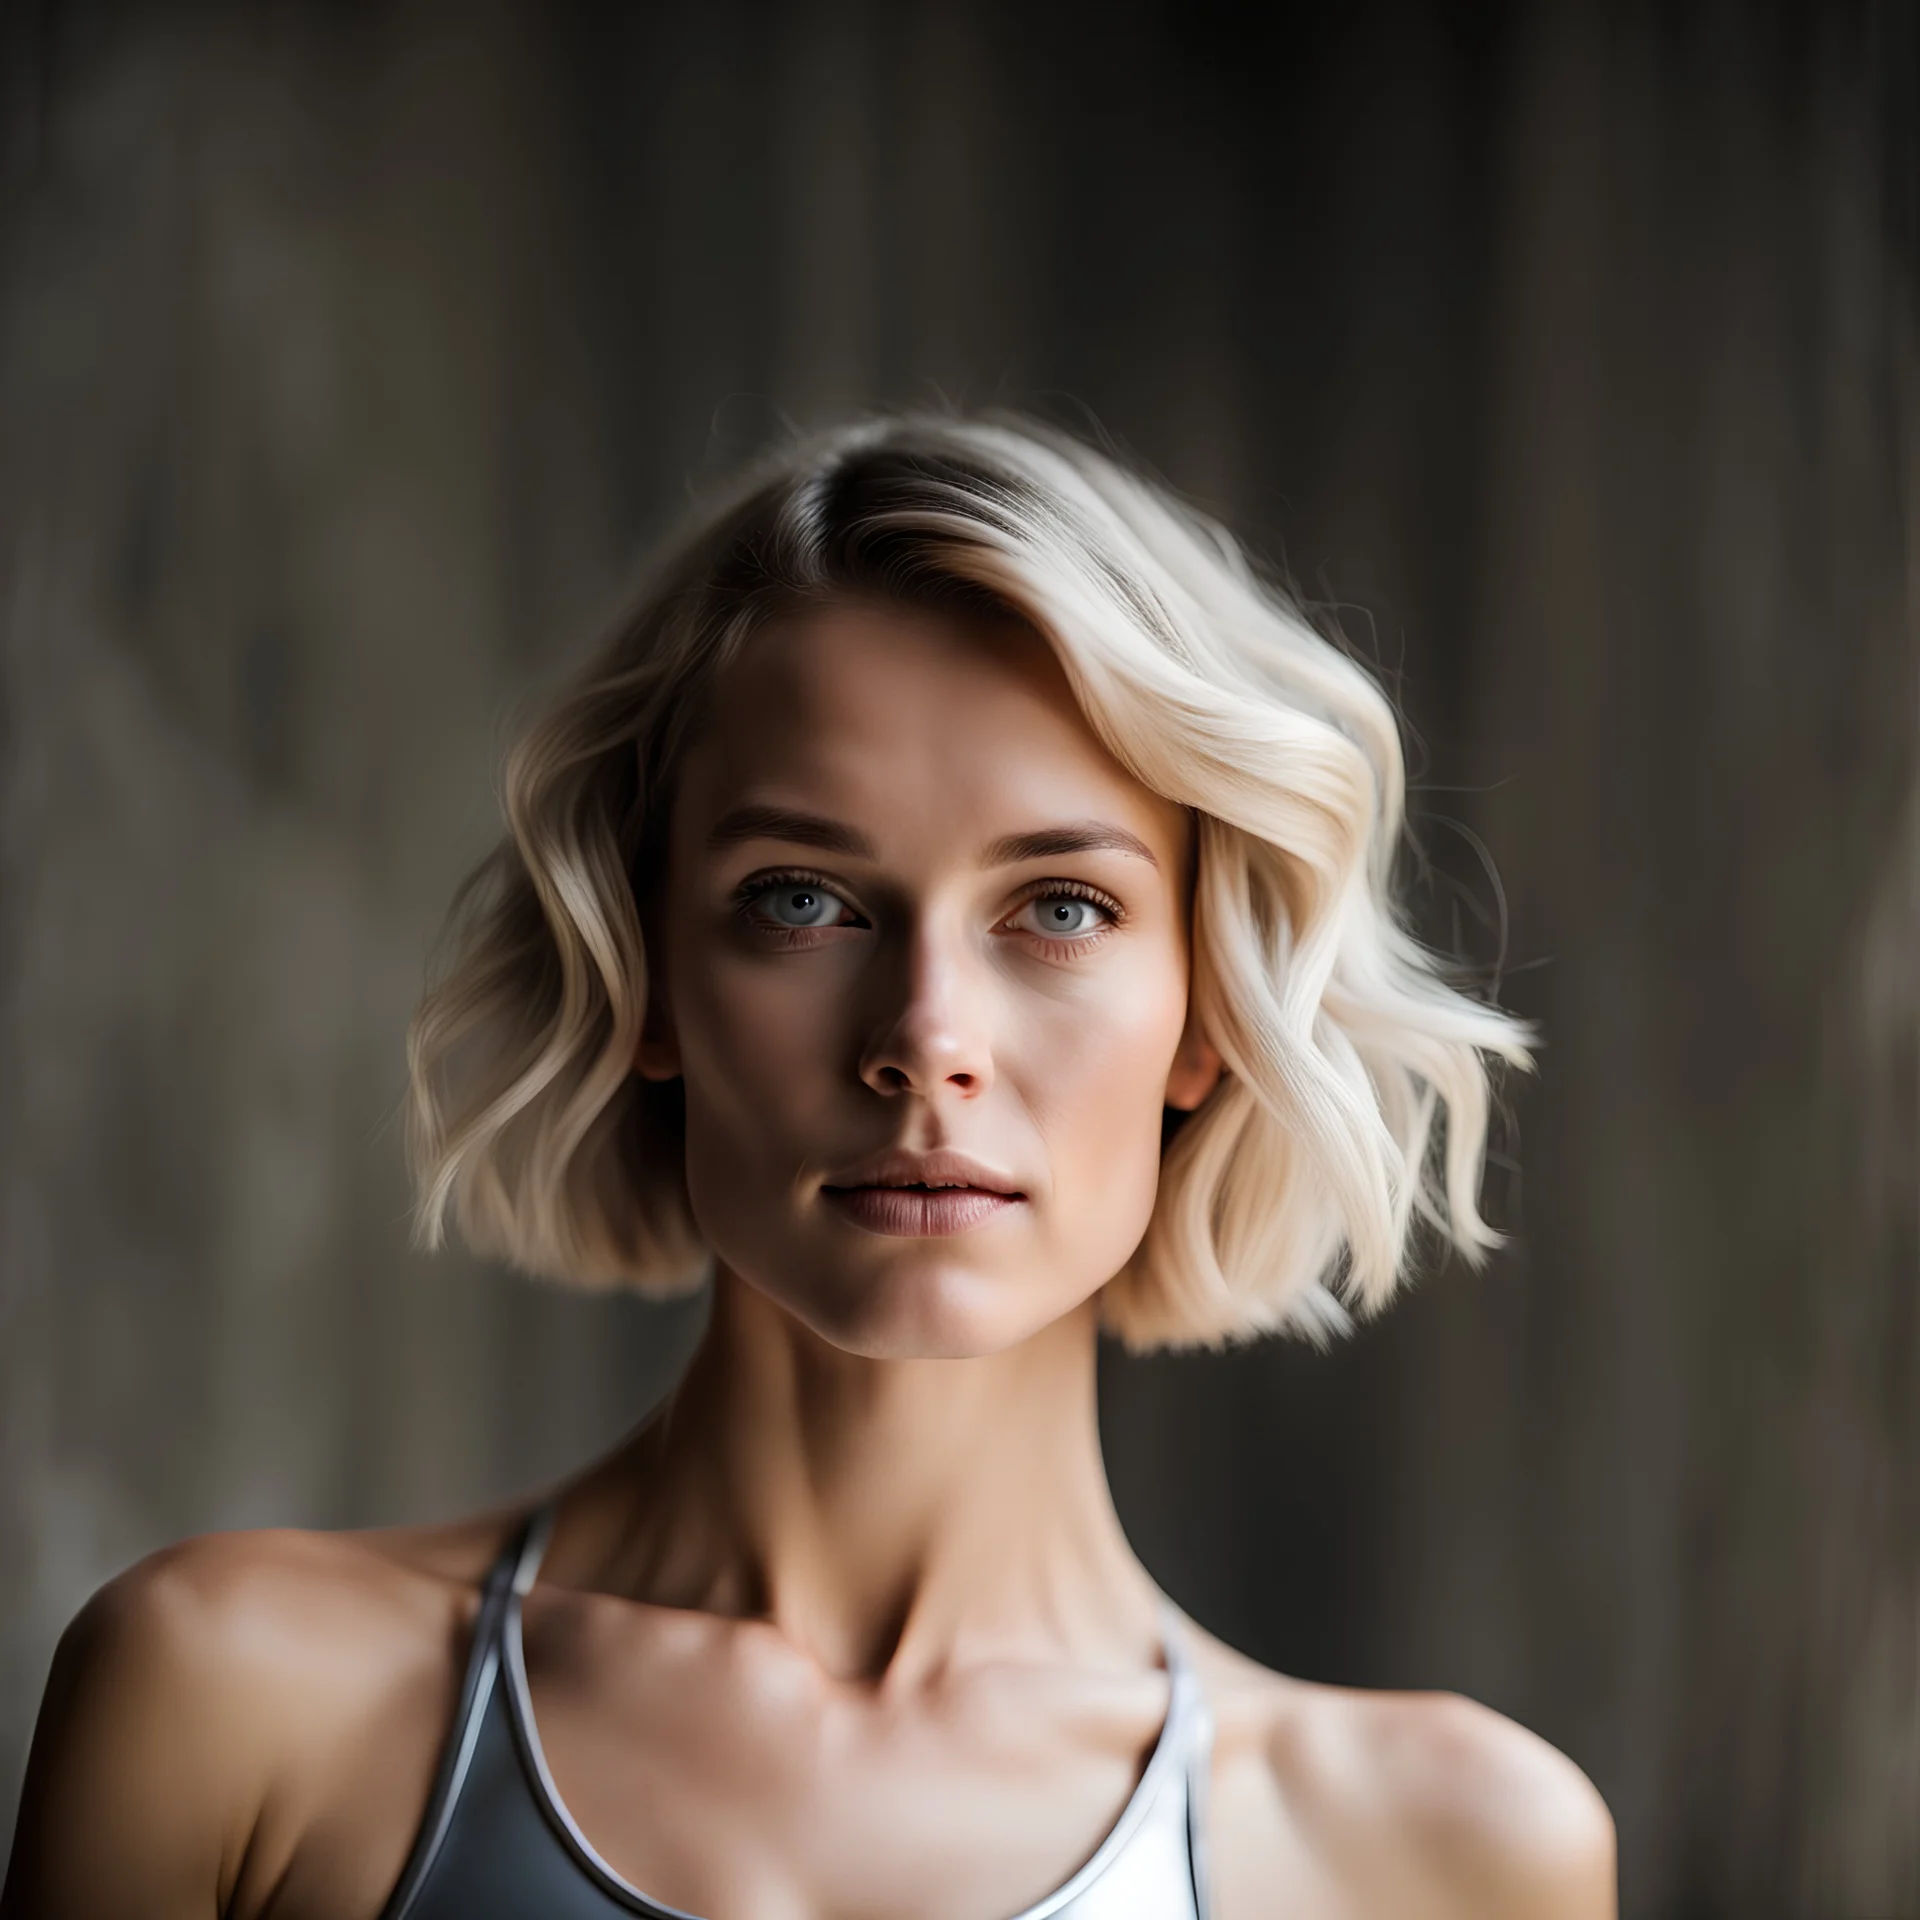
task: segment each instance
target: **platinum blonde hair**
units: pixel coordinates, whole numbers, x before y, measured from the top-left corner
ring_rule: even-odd
[[[667,1292],[698,1283],[706,1256],[685,1192],[681,1091],[631,1072],[645,1008],[648,966],[636,896],[654,870],[679,747],[718,667],[772,613],[854,596],[1014,613],[1052,644],[1093,731],[1131,775],[1197,818],[1192,989],[1196,1013],[1228,1068],[1217,1089],[1172,1135],[1145,1238],[1102,1295],[1104,1322],[1132,1347],[1217,1342],[1285,1326],[1321,1338],[1394,1292],[1422,1224],[1475,1262],[1498,1240],[1478,1210],[1493,1058],[1528,1064],[1525,1027],[1455,987],[1401,921],[1390,873],[1403,824],[1404,765],[1395,715],[1378,684],[1257,575],[1226,531],[1089,445],[1022,419],[909,415],[853,424],[786,449],[676,546],[648,593],[511,751],[504,780],[507,836],[464,886],[410,1036],[409,1138],[423,1243],[439,1245],[450,1216],[471,1245],[552,1277]]]

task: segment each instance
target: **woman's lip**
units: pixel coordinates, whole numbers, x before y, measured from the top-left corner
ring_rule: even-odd
[[[824,1197],[849,1221],[869,1232],[896,1237],[935,1237],[961,1233],[981,1224],[1021,1202],[1021,1196],[973,1187],[924,1188],[899,1186],[823,1187]]]

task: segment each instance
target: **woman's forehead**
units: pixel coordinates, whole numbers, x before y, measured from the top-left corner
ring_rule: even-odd
[[[1058,658],[1042,634],[1016,618],[851,598],[769,620],[745,638],[719,677],[715,690],[716,710],[737,721],[797,700],[824,721],[842,712],[886,711],[900,718],[962,702],[970,709],[1024,705],[1048,708],[1071,727],[1086,728]]]
[[[1057,821],[1106,816],[1157,848],[1175,849],[1185,842],[1185,811],[1146,789],[1106,750],[1083,716],[1059,662],[1043,636],[1014,621],[853,601],[775,622],[749,637],[718,677],[682,767],[676,811],[688,828],[704,833],[720,815],[748,803],[877,819],[947,810],[968,837],[1036,829]]]

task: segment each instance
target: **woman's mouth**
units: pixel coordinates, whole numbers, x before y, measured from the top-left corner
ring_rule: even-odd
[[[873,1233],[897,1237],[931,1237],[958,1234],[985,1223],[1024,1201],[1020,1195],[970,1185],[876,1185],[824,1186],[821,1192],[834,1209],[856,1226]]]

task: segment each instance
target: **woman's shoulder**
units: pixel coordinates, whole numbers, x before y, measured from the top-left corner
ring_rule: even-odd
[[[1208,1636],[1197,1636],[1196,1661],[1217,1721],[1216,1821],[1231,1822],[1223,1864],[1266,1861],[1289,1873],[1318,1871],[1339,1885],[1366,1889],[1363,1909],[1496,1920],[1503,1914],[1610,1920],[1616,1909],[1613,1823],[1603,1800],[1580,1767],[1550,1744],[1494,1710],[1452,1693],[1375,1691],[1313,1684],[1273,1673]]]
[[[122,1700],[164,1696],[196,1722],[219,1721],[240,1750],[257,1751],[297,1728],[306,1752],[333,1726],[380,1707],[395,1689],[429,1684],[438,1692],[457,1678],[460,1653],[477,1606],[477,1591],[515,1517],[494,1512],[443,1524],[336,1532],[282,1527],[195,1535],[156,1550],[102,1586],[81,1610],[62,1639],[55,1662],[70,1686],[106,1689]]]
[[[192,1536],[156,1550],[101,1586],[76,1616],[61,1644],[63,1657],[111,1662],[127,1678],[178,1676],[220,1688],[228,1675],[253,1690],[279,1676],[291,1685],[324,1684],[334,1667],[365,1673],[386,1649],[403,1655],[423,1628],[439,1631],[456,1615],[471,1612],[472,1595],[511,1523],[506,1515],[487,1515],[442,1525],[338,1532],[284,1528],[231,1531]]]
[[[509,1516],[489,1515],[447,1526],[341,1533],[278,1529],[204,1534],[158,1549],[103,1585],[72,1619],[57,1648],[35,1736],[21,1812],[19,1885],[122,1872],[128,1886],[218,1888],[223,1903],[261,1858],[270,1808],[292,1816],[286,1831],[297,1832],[302,1810],[324,1804],[374,1743],[407,1773],[430,1771],[445,1716],[451,1709],[475,1607],[474,1589],[506,1531]],[[394,1729],[421,1727],[418,1755],[398,1751]],[[88,1892],[115,1899],[126,1887],[112,1880]],[[45,1911],[87,1910],[49,1896]]]

